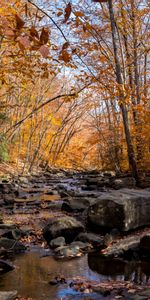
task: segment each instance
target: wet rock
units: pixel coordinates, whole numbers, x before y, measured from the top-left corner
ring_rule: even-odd
[[[71,243],[70,246],[73,247],[79,247],[79,249],[86,252],[91,250],[93,248],[91,244],[87,242],[75,241]]]
[[[43,235],[45,239],[48,243],[53,239],[57,237],[62,236],[66,239],[66,242],[70,242],[74,240],[74,239],[80,232],[84,231],[84,227],[82,223],[76,220],[75,218],[67,216],[62,216],[64,217],[59,217],[50,221],[48,225],[43,229]]]
[[[52,278],[49,282],[50,285],[65,284],[67,283],[66,279],[62,276],[59,275],[57,276],[53,279]]]
[[[29,194],[28,194],[25,192],[21,192],[16,196],[20,199],[28,199],[29,198]]]
[[[58,238],[51,240],[50,245],[50,247],[54,249],[58,247],[61,247],[66,245],[65,238],[63,237],[58,237]]]
[[[104,245],[107,246],[113,242],[120,237],[120,231],[119,233],[118,229],[115,228],[111,230],[110,233],[106,233],[106,235],[104,237]]]
[[[65,198],[68,199],[66,198],[71,196],[65,191],[61,190],[60,191],[59,189],[59,194],[61,198]]]
[[[87,186],[92,187],[94,190],[94,186],[95,188],[98,187],[104,187],[109,186],[109,178],[101,177],[96,177],[98,178],[94,177],[96,178],[88,178],[87,181]]]
[[[8,194],[13,192],[14,190],[14,185],[11,183],[4,183],[0,182],[0,192],[3,194]]]
[[[59,198],[59,195],[57,191],[58,190],[49,190],[44,193],[47,195],[58,195]]]
[[[5,194],[3,195],[4,203],[7,205],[13,205],[15,201],[15,197],[14,194]]]
[[[110,177],[115,177],[116,175],[117,174],[113,171],[104,171],[103,174],[103,176],[109,177],[112,178]]]
[[[19,178],[20,183],[23,184],[28,185],[29,183],[29,179],[27,177],[21,176]]]
[[[78,246],[74,246],[70,245],[68,246],[64,246],[56,248],[55,251],[56,255],[61,258],[70,258],[77,257],[82,255],[81,248]]]
[[[88,208],[90,205],[95,203],[96,201],[96,197],[95,199],[90,197],[79,196],[79,197],[72,198],[68,198],[65,202],[63,202],[62,206],[62,210],[69,212],[81,212]]]
[[[22,252],[26,250],[26,246],[22,243],[13,239],[1,238],[0,239],[0,248],[4,249],[8,251],[17,252]]]
[[[64,191],[67,191],[67,186],[66,186],[62,184],[58,184],[57,186],[58,190],[66,192]]]
[[[13,239],[18,240],[24,235],[22,231],[21,230],[16,228],[17,229],[10,229],[12,230],[6,229],[0,229],[0,237],[5,237],[9,239]]]
[[[17,293],[19,292],[15,291],[1,291],[0,294],[0,300],[12,300],[16,299]]]
[[[140,187],[143,188],[149,188],[150,186],[150,176],[145,176],[142,180],[141,178]]]
[[[9,230],[7,231],[12,230],[16,229],[16,225],[14,224],[7,224],[3,223],[1,224],[0,225],[0,230]]]
[[[12,229],[14,230],[6,231],[0,236],[8,238],[9,239],[19,240],[24,234],[23,233],[20,229]]]
[[[142,226],[146,226],[150,225],[150,194],[148,191],[129,189],[123,189],[119,191],[114,191],[106,193],[102,196],[100,196],[98,201],[94,204],[89,207],[88,214],[88,220],[89,226],[109,229],[116,228],[120,231],[126,231],[134,229]]]
[[[127,188],[134,188],[136,186],[136,182],[134,178],[132,177],[126,177],[124,178],[119,178],[112,180],[111,185],[111,187],[117,190],[118,189],[129,187]]]
[[[143,291],[137,291],[136,293],[136,289],[134,294],[129,292],[126,297],[120,298],[123,300],[148,300],[149,298],[150,293],[150,289],[146,287],[145,286],[145,290]]]
[[[103,248],[104,244],[103,238],[96,234],[92,233],[85,233],[87,232],[83,233],[85,232],[81,233],[76,237],[76,240],[83,241],[81,242],[89,243],[93,245],[93,247],[97,247],[96,248],[98,247]]]
[[[140,243],[140,236],[131,236],[129,237],[125,237],[124,239],[120,240],[119,240],[115,243],[111,245],[103,251],[101,253],[103,256],[108,257],[122,257],[128,259],[130,259],[134,252],[135,252],[138,250]]]
[[[107,233],[104,238],[104,245],[106,246],[110,245],[113,241],[113,236],[112,235]]]
[[[5,273],[13,270],[14,268],[14,266],[10,263],[4,260],[0,259],[0,274],[3,273]]]

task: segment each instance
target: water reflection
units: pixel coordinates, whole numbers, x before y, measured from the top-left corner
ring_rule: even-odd
[[[68,293],[68,289],[64,290],[64,286],[52,286],[47,283],[57,275],[61,274],[70,279],[74,276],[84,276],[90,279],[94,279],[96,280],[100,278],[100,276],[89,269],[86,256],[68,261],[55,260],[54,258],[50,256],[41,258],[39,253],[34,252],[17,256],[13,263],[16,265],[16,269],[0,277],[0,290],[17,290],[20,295],[26,297],[32,297],[39,300],[56,299],[61,299],[62,294]]]
[[[120,279],[128,281],[132,281],[136,283],[142,283],[146,284],[150,283],[150,263],[148,262],[143,262],[131,261],[129,262],[117,259],[106,259],[101,257],[96,254],[90,254],[88,257],[88,262],[90,269],[102,275],[107,276],[107,278],[116,280]]]
[[[76,276],[86,277],[87,279],[104,281],[109,279],[118,280],[130,280],[139,283],[149,283],[150,271],[150,264],[145,262],[129,262],[121,261],[116,259],[112,260],[104,259],[96,254],[91,254],[67,261],[59,260],[55,260],[54,257],[50,256],[40,258],[41,254],[39,250],[35,252],[18,255],[12,263],[16,265],[16,269],[10,272],[0,276],[0,290],[17,290],[19,294],[24,297],[31,297],[39,300],[78,299],[86,299],[81,295],[75,293],[65,285],[57,286],[52,286],[48,284],[49,281],[59,274],[68,279],[71,279]],[[89,298],[93,300],[105,299],[101,296],[92,294]],[[69,299],[65,297],[69,295]]]

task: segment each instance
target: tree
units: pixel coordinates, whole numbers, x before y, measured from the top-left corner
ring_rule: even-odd
[[[112,0],[108,0],[109,10],[111,25],[112,33],[112,37],[114,53],[115,64],[116,74],[116,79],[119,86],[120,95],[119,96],[119,101],[122,114],[124,127],[126,139],[128,150],[129,163],[131,168],[132,168],[132,173],[136,181],[137,185],[139,184],[139,176],[138,171],[137,164],[133,147],[131,137],[128,120],[128,117],[125,101],[124,102],[125,97],[123,87],[124,84],[122,79],[121,68],[119,60],[118,52],[117,47],[117,37],[115,20],[114,16]]]

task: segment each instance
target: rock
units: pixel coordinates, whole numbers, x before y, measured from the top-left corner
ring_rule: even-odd
[[[14,224],[0,224],[0,237],[7,237],[9,239],[15,239],[17,240],[23,236],[23,231],[22,233],[21,229],[17,228],[18,227]]]
[[[0,291],[0,300],[12,300],[16,299],[17,293],[19,292],[15,291]]]
[[[68,198],[65,202],[63,202],[62,206],[62,210],[69,212],[81,212],[88,208],[92,203],[93,205],[96,201],[96,197],[94,200],[94,198],[86,197],[79,196],[79,197],[72,198]]]
[[[67,282],[66,279],[62,276],[59,275],[57,276],[53,279],[51,279],[48,283],[51,285],[64,284],[68,283]]]
[[[102,187],[109,186],[109,178],[101,177],[97,177],[93,178],[87,178],[87,185],[88,187],[92,187],[92,189],[96,188],[97,187]]]
[[[116,175],[117,174],[113,171],[104,171],[103,174],[103,176],[110,177],[115,177]]]
[[[13,194],[9,194],[8,196],[8,194],[4,194],[3,196],[4,202],[6,205],[10,205],[8,204],[13,205],[15,201],[15,198]]]
[[[148,300],[150,295],[150,288],[146,288],[145,291],[142,291],[137,294],[132,296],[133,298],[131,299],[136,300]]]
[[[0,273],[5,273],[10,271],[14,269],[14,266],[10,263],[4,260],[0,259]]]
[[[26,250],[26,248],[24,244],[20,242],[13,239],[1,238],[0,239],[0,248],[4,249],[8,251],[11,250],[9,251],[16,252],[21,252]]]
[[[139,248],[140,246],[141,251],[148,253],[149,252],[150,254],[150,234],[148,234],[146,235],[141,238]]]
[[[62,216],[64,217],[59,217],[50,221],[50,222],[43,230],[43,235],[45,239],[48,243],[53,239],[57,237],[62,236],[66,239],[66,242],[72,242],[74,239],[80,232],[84,231],[84,227],[82,223],[76,220],[75,218],[67,216]]]
[[[19,178],[20,183],[23,184],[28,185],[29,183],[29,181],[27,177],[21,176]]]
[[[65,238],[63,237],[58,237],[58,238],[51,240],[50,245],[50,247],[54,249],[58,247],[61,247],[66,245]]]
[[[102,250],[101,255],[107,257],[107,258],[112,257],[120,257],[125,258],[130,260],[131,256],[134,256],[134,254],[137,250],[138,251],[140,243],[140,236],[136,235],[138,236],[134,236],[126,237],[123,239],[119,240],[115,243],[111,245],[107,246],[109,247],[103,250],[105,251]]]
[[[70,245],[68,246],[64,246],[56,248],[55,251],[56,255],[61,258],[71,258],[75,257],[80,256],[82,255],[81,250],[79,246],[74,246]]]
[[[97,247],[96,248],[98,247],[103,248],[104,244],[103,238],[96,234],[92,233],[85,233],[87,232],[83,233],[85,232],[81,233],[76,237],[76,240],[83,241],[81,242],[89,243],[93,245],[93,247]]]
[[[0,237],[5,237],[9,239],[13,239],[18,240],[24,235],[22,231],[20,229],[16,228],[11,229],[3,228],[5,229],[0,229]]]
[[[120,232],[115,228],[111,230],[110,233],[106,233],[106,235],[104,237],[104,245],[107,246],[113,242],[120,237]]]
[[[0,225],[0,230],[8,230],[8,231],[16,229],[16,225],[14,224],[7,224],[3,223],[1,224]]]
[[[100,196],[98,201],[94,204],[89,207],[88,212],[88,222],[90,226],[98,228],[112,229],[115,228],[121,231],[126,231],[134,229],[142,226],[146,226],[150,225],[150,194],[148,191],[129,189],[123,189],[119,191],[114,191],[106,193],[102,196]]]
[[[14,187],[12,183],[4,183],[0,182],[0,192],[3,194],[8,194],[13,192],[14,191]]]
[[[85,251],[89,251],[93,248],[91,244],[87,242],[75,241],[71,243],[70,246],[73,247],[79,247],[80,250]]]
[[[132,177],[127,177],[123,178],[119,178],[112,180],[111,184],[112,188],[116,189],[127,188],[125,187],[130,188],[134,188],[136,186],[136,182],[134,178]]]
[[[113,242],[113,236],[112,235],[107,233],[104,238],[104,245],[107,246]]]

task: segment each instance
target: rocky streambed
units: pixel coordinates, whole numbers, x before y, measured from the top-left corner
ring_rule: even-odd
[[[120,299],[147,299],[150,295],[150,228],[150,188],[136,189],[134,179],[130,176],[121,176],[117,178],[113,172],[98,173],[96,172],[82,173],[60,172],[50,172],[41,173],[26,177],[19,177],[11,181],[3,180],[0,185],[0,299],[32,298],[37,299]]]

